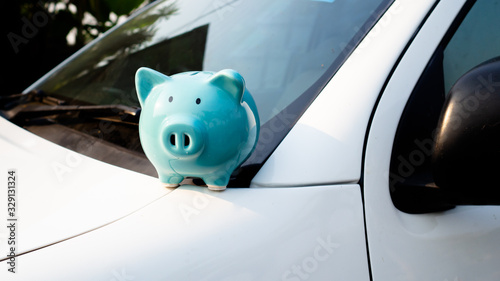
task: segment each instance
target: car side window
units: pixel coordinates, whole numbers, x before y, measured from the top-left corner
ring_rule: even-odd
[[[431,157],[434,144],[434,134],[447,93],[453,85],[461,76],[474,67],[492,58],[500,56],[500,1],[484,0],[479,0],[466,3],[431,58],[415,87],[405,107],[395,136],[391,160],[389,179],[391,196],[394,204],[399,210],[409,213],[416,213],[445,210],[454,207],[446,204],[441,200],[440,189],[436,188],[432,174],[431,165]]]
[[[483,62],[500,55],[500,1],[483,1],[477,1],[468,13],[447,45],[444,49],[443,64],[445,88],[445,93],[447,93],[458,79],[469,70]]]

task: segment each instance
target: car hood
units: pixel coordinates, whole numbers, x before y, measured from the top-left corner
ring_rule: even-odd
[[[90,158],[67,149],[41,138],[15,125],[0,117],[0,170],[2,174],[0,181],[2,188],[0,199],[0,209],[5,213],[8,207],[14,207],[16,222],[16,254],[21,254],[77,236],[108,224],[130,214],[169,193],[172,189],[164,188],[156,178],[137,173]],[[7,189],[8,173],[9,169],[15,169],[17,173],[14,205],[8,205]],[[11,236],[9,228],[0,227],[0,238],[0,260],[7,258],[7,238]]]

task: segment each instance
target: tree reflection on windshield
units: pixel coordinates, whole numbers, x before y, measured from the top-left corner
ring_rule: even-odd
[[[128,56],[144,49],[152,42],[154,36],[158,31],[158,23],[168,19],[178,11],[174,3],[155,9],[150,9],[139,15],[109,34],[73,59],[71,63],[65,65],[50,76],[39,88],[49,94],[62,96],[74,101],[95,104],[108,104],[112,102],[117,103],[117,99],[128,105],[137,105],[138,101],[133,90],[133,84],[127,83],[135,72],[136,68],[131,75],[126,75],[119,66],[126,63]],[[126,85],[120,86],[124,81]],[[149,61],[155,59],[150,57]]]

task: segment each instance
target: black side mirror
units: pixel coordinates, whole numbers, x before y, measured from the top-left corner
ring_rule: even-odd
[[[436,131],[436,139],[432,157],[432,167],[434,180],[438,188],[442,190],[447,202],[453,205],[500,205],[500,57],[488,61],[474,68],[461,77],[455,84],[450,91],[445,102]]]

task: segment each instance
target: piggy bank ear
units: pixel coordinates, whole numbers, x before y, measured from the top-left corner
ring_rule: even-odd
[[[225,69],[218,72],[212,76],[208,79],[208,83],[216,86],[226,91],[230,94],[241,104],[243,94],[245,90],[245,82],[242,76],[237,72],[233,70],[229,69]]]
[[[152,69],[144,67],[142,67],[137,70],[135,77],[135,81],[138,98],[142,108],[144,106],[145,100],[155,86],[171,79],[170,77]]]

